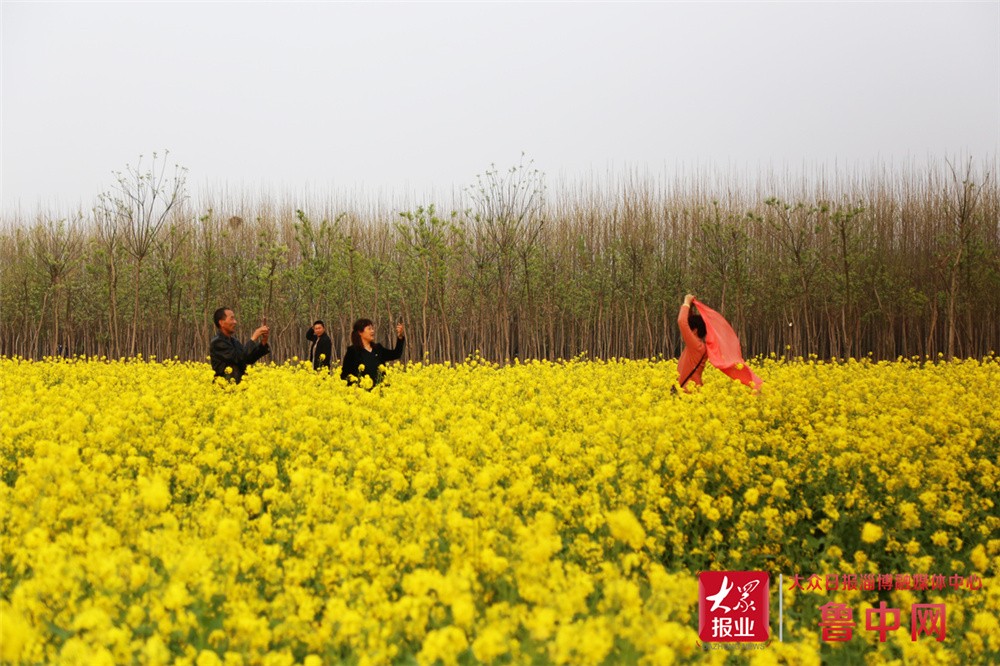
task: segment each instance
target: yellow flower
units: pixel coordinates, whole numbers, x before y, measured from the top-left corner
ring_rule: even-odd
[[[938,530],[931,537],[932,543],[940,547],[945,547],[948,543],[948,536],[946,532]]]
[[[196,666],[222,666],[223,663],[215,652],[210,650],[205,649],[200,652],[196,661]]]
[[[986,554],[986,550],[983,544],[979,544],[974,548],[970,554],[970,560],[977,571],[982,572],[986,572],[989,567],[989,559]]]
[[[873,543],[879,540],[883,537],[883,532],[882,528],[869,522],[866,522],[863,527],[861,533],[861,538],[864,543]]]
[[[169,488],[164,480],[159,476],[155,476],[152,480],[142,476],[138,480],[138,484],[141,494],[143,504],[148,509],[155,512],[162,511],[167,508],[171,500]]]
[[[473,641],[472,650],[475,657],[481,662],[486,663],[490,663],[509,652],[511,647],[510,640],[506,633],[493,625],[489,625],[478,632],[478,637]]]
[[[921,522],[915,504],[908,501],[904,501],[899,504],[899,514],[901,518],[901,527],[905,529],[912,529],[920,526]]]
[[[422,648],[417,656],[418,664],[432,664],[439,660],[446,666],[453,666],[458,663],[458,656],[469,646],[465,633],[456,627],[446,627],[439,630],[434,630],[428,633],[423,642]]]
[[[607,514],[606,519],[611,534],[614,538],[627,544],[634,549],[641,549],[647,537],[641,524],[631,511],[626,508],[622,508]]]
[[[37,634],[29,621],[11,607],[7,600],[0,600],[0,648],[0,659],[5,663],[22,663],[22,654],[26,648],[37,640]]]
[[[992,405],[1000,403],[1000,359],[940,363],[763,359],[758,367],[771,389],[754,396],[719,373],[706,377],[704,389],[681,400],[662,399],[676,373],[676,361],[523,361],[503,367],[479,357],[463,364],[397,366],[392,383],[373,393],[325,384],[297,366],[258,363],[254,382],[219,393],[207,364],[106,359],[34,362],[0,357],[0,538],[5,547],[4,599],[0,601],[0,660],[5,663],[282,664],[340,659],[361,664],[388,663],[698,661],[697,574],[707,566],[793,570],[800,557],[811,557],[825,574],[873,574],[893,570],[982,576],[983,590],[937,589],[930,598],[948,604],[948,623],[967,628],[967,641],[870,644],[869,661],[929,660],[946,653],[960,663],[981,663],[1000,648],[997,599],[988,583],[1000,556],[1000,520],[989,491],[997,478],[990,447]],[[815,664],[821,641],[816,626],[792,610],[783,642],[760,652],[780,661]],[[863,543],[844,554],[834,543],[852,543],[843,526],[857,524]],[[836,537],[824,551],[810,550],[816,528]],[[920,594],[899,593],[893,603],[907,613]],[[954,473],[938,478],[921,470],[947,464]],[[863,433],[850,428],[848,414],[867,423]],[[867,489],[873,480],[886,490],[876,499]],[[198,649],[175,637],[199,635]],[[927,454],[917,463],[906,453],[916,448]],[[858,473],[860,460],[880,461]]]
[[[475,619],[475,607],[471,595],[465,594],[460,594],[452,603],[452,616],[456,624],[461,628],[470,629]]]

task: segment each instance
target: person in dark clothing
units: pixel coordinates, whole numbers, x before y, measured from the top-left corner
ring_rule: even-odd
[[[326,371],[330,371],[332,352],[332,342],[325,330],[325,323],[318,319],[306,333],[306,339],[311,342],[310,355],[310,359],[315,370],[325,369]]]
[[[269,328],[263,324],[255,330],[246,346],[233,336],[237,323],[232,309],[223,307],[215,311],[214,317],[217,333],[210,342],[210,361],[216,376],[240,383],[248,365],[251,365],[271,351],[268,344]]]
[[[371,378],[373,388],[381,379],[381,366],[388,361],[396,360],[401,357],[405,344],[404,326],[400,323],[396,327],[397,339],[395,347],[390,350],[379,344],[374,342],[375,330],[373,322],[368,319],[360,319],[353,324],[351,336],[352,343],[344,355],[341,373],[341,378],[349,383],[360,383],[365,376]]]

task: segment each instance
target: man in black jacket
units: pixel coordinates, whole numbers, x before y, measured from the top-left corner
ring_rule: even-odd
[[[331,364],[332,348],[332,342],[325,330],[325,325],[323,321],[317,320],[310,329],[307,330],[306,339],[311,342],[310,355],[310,360],[314,366],[314,370],[325,370],[329,372]]]
[[[271,351],[268,344],[269,328],[264,324],[256,329],[245,347],[233,336],[237,323],[232,309],[223,307],[215,311],[214,318],[217,331],[210,344],[210,359],[216,377],[221,377],[239,383],[246,371],[247,366],[252,364]]]

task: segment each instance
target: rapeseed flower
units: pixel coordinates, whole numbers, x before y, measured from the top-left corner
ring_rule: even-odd
[[[765,360],[758,368],[766,386],[756,395],[709,370],[701,391],[670,398],[676,363],[668,361],[521,362],[504,368],[480,358],[458,365],[391,367],[391,382],[360,392],[294,365],[258,365],[240,386],[214,385],[208,364],[77,359],[42,362],[0,358],[0,587],[0,659],[5,663],[467,663],[698,662],[697,572],[725,568],[825,574],[930,573],[980,575],[982,590],[951,589],[892,597],[900,608],[923,601],[948,603],[948,641],[944,648],[867,641],[857,645],[869,663],[908,657],[990,664],[1000,660],[1000,601],[994,582],[1000,566],[1000,523],[995,504],[1000,364],[996,359],[943,364]],[[819,663],[820,645],[814,596],[786,591],[785,642],[764,652],[784,662]],[[841,599],[861,611],[864,593],[846,591]]]
[[[629,510],[623,508],[609,513],[606,518],[609,529],[614,538],[627,544],[634,549],[638,549],[642,547],[646,538],[645,532],[641,524]]]
[[[883,538],[883,532],[882,528],[869,522],[864,524],[861,533],[861,538],[864,543],[873,543]]]

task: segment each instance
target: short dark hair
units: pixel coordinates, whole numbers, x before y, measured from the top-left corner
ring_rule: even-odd
[[[213,317],[216,328],[219,328],[220,321],[224,319],[226,311],[232,310],[231,308],[225,307],[219,307],[215,312]]]
[[[314,320],[313,326],[318,325],[316,324],[323,325],[325,328],[325,323],[321,320],[316,320],[315,322]]]
[[[699,338],[704,339],[707,334],[707,328],[704,320],[701,315],[689,313],[688,318],[688,325],[696,334]]]
[[[361,318],[354,322],[352,327],[351,338],[352,346],[360,348],[362,345],[360,334],[366,327],[373,324],[372,320],[364,318]]]

